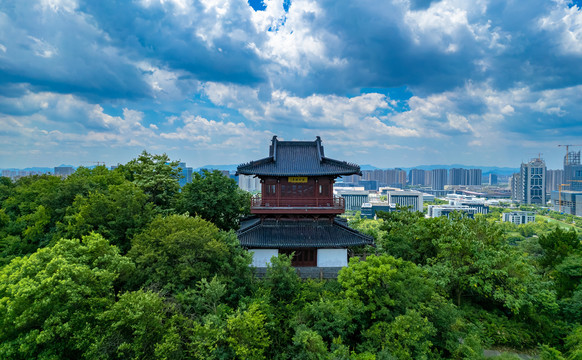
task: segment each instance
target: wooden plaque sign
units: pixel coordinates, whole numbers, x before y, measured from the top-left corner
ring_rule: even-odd
[[[307,177],[288,177],[288,182],[291,183],[307,183]]]

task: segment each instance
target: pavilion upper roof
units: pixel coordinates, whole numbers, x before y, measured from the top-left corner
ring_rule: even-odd
[[[324,156],[324,150],[319,136],[317,136],[315,141],[280,141],[274,135],[269,152],[269,157],[239,165],[237,169],[237,174],[248,175],[273,176],[344,176],[356,174],[361,175],[360,167],[358,165],[342,161],[331,159]]]

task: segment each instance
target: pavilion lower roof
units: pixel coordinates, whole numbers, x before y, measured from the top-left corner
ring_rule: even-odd
[[[366,245],[373,245],[373,238],[350,228],[337,219],[332,222],[328,220],[281,220],[267,219],[262,221],[255,219],[242,224],[241,228],[237,233],[241,246],[248,248],[342,248]]]

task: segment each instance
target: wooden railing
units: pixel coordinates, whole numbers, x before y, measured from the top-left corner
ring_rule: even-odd
[[[269,198],[262,198],[261,194],[251,197],[251,209],[285,208],[316,208],[345,209],[345,200],[343,197],[313,198]]]

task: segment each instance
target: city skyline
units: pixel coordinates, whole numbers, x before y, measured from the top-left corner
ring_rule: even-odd
[[[541,154],[549,169],[561,169],[565,150],[557,144],[581,144],[582,130],[582,37],[582,14],[579,1],[533,0],[529,2],[430,0],[361,2],[266,0],[201,2],[185,0],[117,2],[110,0],[95,2],[76,0],[22,0],[0,5],[0,168],[50,167],[66,164],[89,166],[93,162],[126,163],[143,151],[166,154],[195,168],[210,164],[238,164],[266,156],[263,145],[275,134],[282,140],[313,140],[320,135],[326,150],[347,161],[387,168],[443,164],[510,167],[516,168]]]

